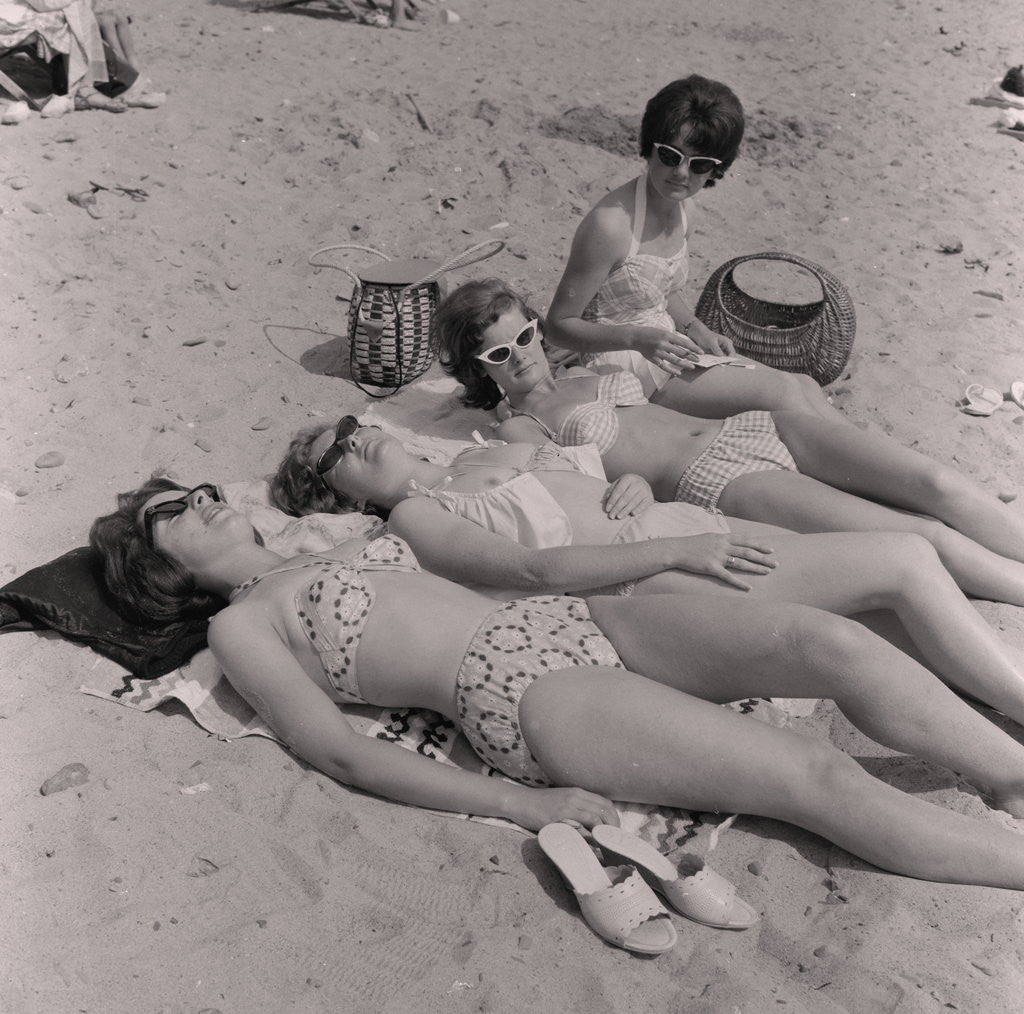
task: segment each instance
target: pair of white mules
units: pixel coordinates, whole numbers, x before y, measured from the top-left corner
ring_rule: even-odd
[[[699,857],[688,855],[678,867],[645,841],[612,825],[597,825],[591,833],[609,866],[602,865],[590,844],[576,828],[565,823],[551,823],[541,829],[538,836],[540,847],[561,873],[578,900],[585,921],[598,935],[624,949],[646,954],[661,954],[673,947],[678,938],[669,913],[654,892],[661,894],[677,912],[696,922],[716,928],[740,930],[753,926],[759,919],[754,909],[736,895],[735,886],[705,865]]]
[[[965,388],[961,404],[961,409],[964,413],[979,416],[989,416],[1002,406],[1005,400],[1004,395],[994,388],[986,387],[978,383],[972,383]],[[1015,380],[1010,386],[1009,399],[1024,409],[1024,380]]]

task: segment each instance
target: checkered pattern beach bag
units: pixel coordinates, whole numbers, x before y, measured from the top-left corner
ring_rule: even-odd
[[[822,386],[837,379],[845,368],[851,352],[856,328],[854,308],[848,291],[838,279],[820,266],[797,256],[779,252],[765,252],[738,257],[725,263],[713,272],[705,286],[696,308],[696,315],[708,328],[731,339],[739,353],[783,371],[809,374]],[[822,300],[807,304],[780,304],[759,299],[743,291],[734,280],[734,271],[739,265],[752,260],[777,260],[789,262],[809,272],[822,288]]]
[[[428,370],[437,355],[430,338],[430,325],[439,297],[437,279],[446,272],[475,263],[494,255],[505,247],[501,240],[491,240],[477,244],[445,263],[422,259],[393,260],[377,249],[355,244],[341,244],[324,247],[310,255],[309,263],[316,267],[330,267],[345,272],[353,282],[347,321],[351,377],[358,387],[371,397],[387,397]],[[322,260],[324,255],[339,251],[357,251],[376,255],[383,263],[354,270]]]

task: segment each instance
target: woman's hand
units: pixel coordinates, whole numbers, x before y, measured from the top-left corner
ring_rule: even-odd
[[[711,330],[695,318],[685,329],[690,340],[697,345],[702,352],[717,356],[736,355],[735,348],[731,340],[725,336]]]
[[[626,473],[610,484],[606,490],[602,499],[602,505],[607,516],[615,520],[640,514],[652,505],[654,501],[653,493],[648,482],[639,475]]]
[[[652,363],[674,376],[695,368],[692,357],[700,354],[704,350],[685,334],[656,327],[639,327],[632,330],[632,347]]]
[[[778,565],[771,557],[774,551],[764,540],[744,538],[729,534],[705,534],[679,538],[681,552],[674,565],[678,569],[715,577],[740,590],[749,591],[752,586],[740,577],[739,573],[764,575],[768,573]]]
[[[562,821],[582,826],[588,829],[602,823],[619,826],[617,811],[612,801],[604,797],[580,788],[532,788],[525,791],[523,802],[515,807],[509,817],[521,826],[536,831],[549,823]]]

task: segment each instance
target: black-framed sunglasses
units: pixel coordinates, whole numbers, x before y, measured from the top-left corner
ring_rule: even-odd
[[[660,162],[667,167],[674,168],[682,164],[688,171],[698,175],[705,175],[712,172],[716,167],[722,164],[721,160],[705,156],[688,156],[671,146],[661,143],[654,143],[653,146]]]
[[[513,347],[523,349],[530,347],[538,336],[539,321],[535,317],[526,323],[517,333],[511,342],[495,345],[482,353],[475,355],[476,359],[492,365],[502,365],[510,360]]]
[[[353,415],[345,415],[339,421],[336,428],[334,440],[319,456],[314,465],[313,470],[317,478],[321,478],[339,462],[344,454],[343,442],[355,433],[360,427],[359,419]]]
[[[163,517],[174,517],[188,509],[190,498],[197,492],[203,493],[216,502],[223,502],[219,491],[213,483],[201,483],[177,498],[161,502],[146,508],[143,515],[146,542],[152,549],[156,550],[154,538],[154,525],[157,520]]]

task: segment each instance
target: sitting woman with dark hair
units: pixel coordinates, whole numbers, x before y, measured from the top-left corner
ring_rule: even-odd
[[[717,365],[696,366],[694,355],[735,356],[731,341],[703,325],[682,293],[688,276],[688,245],[696,213],[695,197],[721,180],[737,158],[745,127],[743,107],[731,88],[717,81],[693,74],[664,86],[646,105],[640,126],[639,155],[645,161],[642,174],[605,195],[584,217],[573,239],[568,260],[546,319],[551,342],[580,352],[585,366],[612,366],[635,373],[651,401],[700,417],[719,418],[750,410],[796,409],[840,420],[811,376],[783,372],[746,359],[747,369]]]
[[[466,283],[441,302],[432,321],[444,369],[464,385],[463,402],[471,407],[497,408],[504,418],[496,433],[511,442],[597,445],[607,475],[612,481],[629,472],[643,476],[661,502],[682,501],[736,518],[778,525],[800,532],[875,531],[912,532],[927,538],[962,590],[975,596],[1024,606],[1024,519],[957,472],[889,439],[803,411],[746,412],[722,421],[687,416],[647,401],[634,374],[623,371],[600,374],[577,367],[555,377],[543,351],[540,318],[521,296],[497,278]]]
[[[716,676],[723,701],[752,695],[818,696],[826,685],[851,721],[885,744],[952,768],[992,792],[997,805],[1024,816],[1024,748],[968,707],[944,685],[857,624],[804,607],[742,600],[726,619],[709,599],[684,605],[695,621],[681,630],[675,621],[682,607],[675,595],[603,598],[538,597],[499,603],[421,570],[406,543],[395,537],[347,543],[329,553],[286,560],[255,543],[249,520],[218,501],[214,486],[174,489],[149,485],[119,497],[118,511],[94,522],[90,542],[105,556],[111,593],[135,609],[167,608],[169,595],[147,596],[138,580],[121,577],[170,560],[206,603],[211,595],[226,603],[210,623],[210,646],[234,686],[299,757],[343,782],[414,805],[510,818],[532,830],[554,821],[617,823],[611,799],[767,816],[799,825],[888,870],[923,879],[1024,889],[1024,836],[929,804],[868,775],[855,761],[826,743],[744,717],[691,696],[689,685]],[[442,765],[383,741],[356,734],[334,702],[431,709],[456,721],[479,756],[519,785]]]

